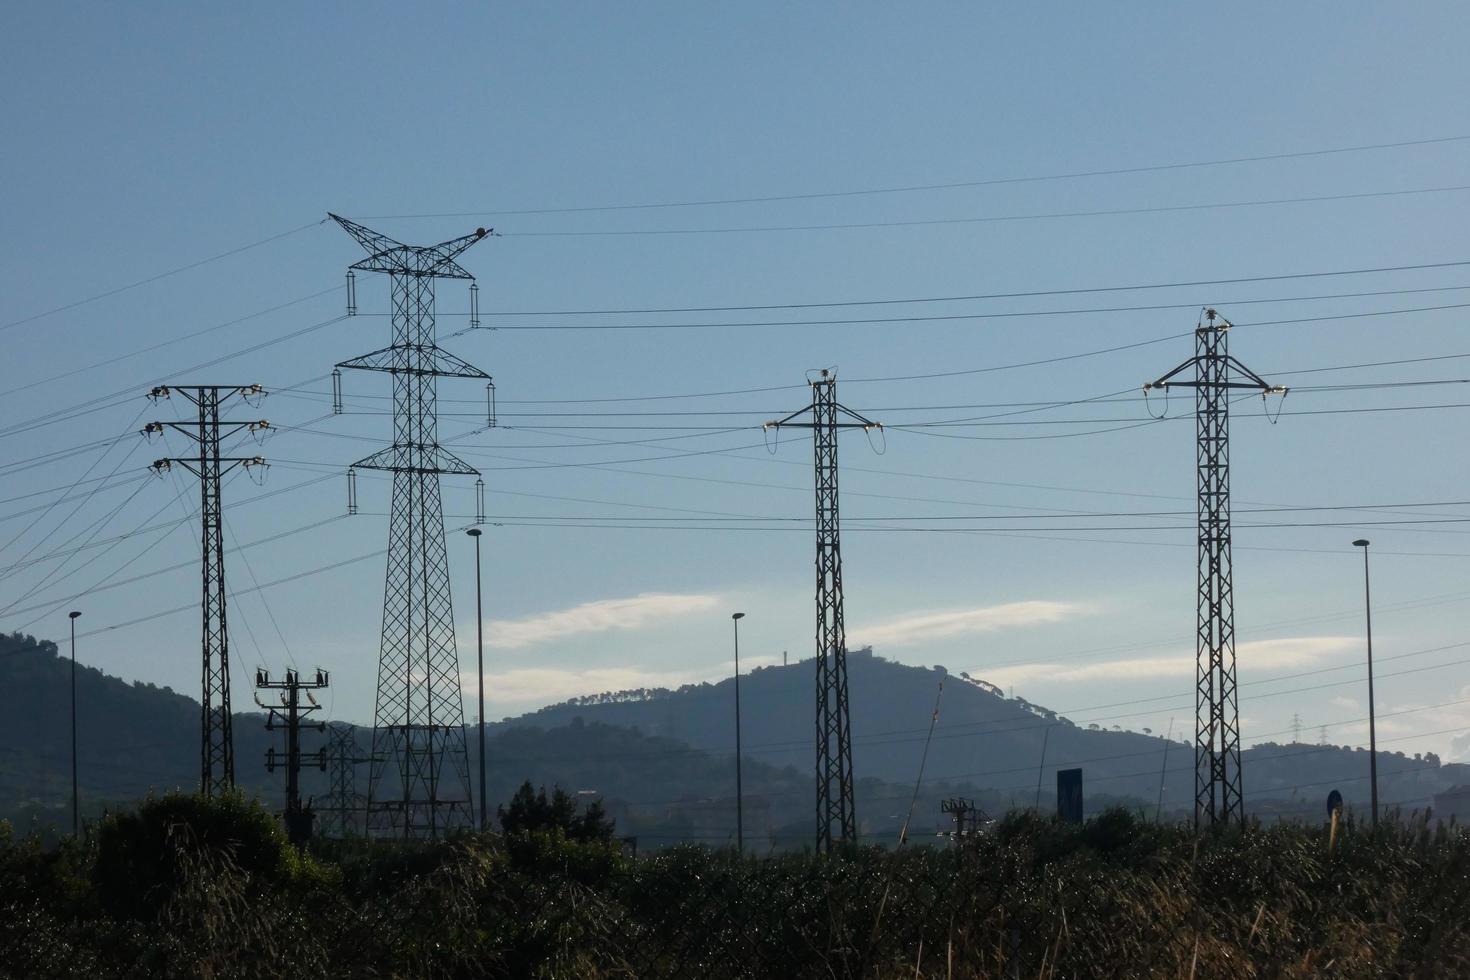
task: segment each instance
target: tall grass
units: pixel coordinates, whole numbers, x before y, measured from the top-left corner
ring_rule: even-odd
[[[808,977],[850,978],[1255,977],[1453,977],[1470,975],[1470,837],[1419,821],[1387,821],[1375,833],[1349,823],[1330,850],[1324,830],[1289,826],[1253,827],[1197,837],[1186,828],[1154,825],[1119,810],[1071,828],[1023,812],[1006,817],[992,832],[953,848],[854,849],[829,857],[798,855],[742,859],[731,851],[685,846],[634,860],[605,845],[573,842],[556,835],[474,836],[419,846],[324,841],[306,856],[294,853],[267,817],[246,801],[167,798],[116,818],[86,838],[52,850],[0,833],[0,974],[9,977],[275,977],[449,978]]]

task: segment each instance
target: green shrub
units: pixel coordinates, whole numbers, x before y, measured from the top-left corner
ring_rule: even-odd
[[[111,814],[99,824],[93,877],[100,902],[112,917],[153,920],[181,886],[191,858],[199,852],[215,852],[226,856],[231,867],[263,885],[281,884],[303,865],[288,843],[275,817],[256,801],[237,793],[214,797],[174,794],[148,800],[135,811]]]

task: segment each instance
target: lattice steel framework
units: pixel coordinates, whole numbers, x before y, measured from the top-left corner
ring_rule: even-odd
[[[329,723],[327,727],[328,741],[326,749],[328,773],[328,793],[324,804],[318,808],[321,814],[319,827],[322,836],[341,839],[363,835],[364,827],[360,817],[365,811],[365,799],[358,793],[356,778],[357,766],[370,760],[360,755],[356,737],[356,726],[339,723]]]
[[[1237,690],[1229,486],[1229,420],[1230,394],[1234,389],[1284,395],[1286,388],[1270,385],[1228,353],[1228,334],[1231,324],[1211,308],[1195,332],[1195,355],[1144,389],[1195,388],[1198,552],[1196,711],[1195,757],[1196,761],[1195,824],[1223,825],[1244,820]],[[1194,380],[1172,380],[1193,366]],[[1232,368],[1242,380],[1232,380]]]
[[[201,792],[208,796],[232,790],[235,780],[229,666],[229,640],[223,540],[222,478],[237,466],[253,467],[265,465],[263,457],[222,457],[221,440],[242,430],[260,433],[269,428],[265,421],[220,421],[220,408],[236,398],[252,401],[264,394],[259,385],[242,386],[160,386],[150,390],[149,397],[156,401],[177,393],[198,407],[198,420],[150,422],[143,431],[149,435],[173,428],[196,443],[198,456],[162,458],[151,465],[160,474],[177,464],[192,472],[200,481],[201,566],[202,578]]]
[[[394,444],[352,465],[355,469],[381,469],[394,474],[372,758],[368,793],[369,832],[404,838],[436,837],[452,829],[473,827],[467,750],[440,491],[440,474],[478,476],[476,470],[440,446],[437,439],[437,378],[454,377],[490,380],[488,375],[437,347],[435,332],[435,280],[474,278],[454,258],[489,234],[485,229],[430,247],[407,246],[337,215],[330,216],[370,253],[349,269],[388,274],[392,301],[392,343],[387,347],[341,363],[336,367],[386,372],[393,377]]]
[[[812,404],[782,419],[766,423],[765,429],[806,428],[813,431],[816,519],[816,842],[818,851],[831,851],[835,832],[838,842],[857,841],[844,618],[838,482],[838,431],[845,428],[878,429],[882,427],[836,402],[836,374],[825,369],[808,382],[812,390]],[[810,412],[810,422],[794,421]]]

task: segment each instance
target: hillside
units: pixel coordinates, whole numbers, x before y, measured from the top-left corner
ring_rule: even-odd
[[[557,726],[500,726],[487,741],[487,794],[491,808],[510,797],[522,781],[600,795],[622,834],[640,836],[640,846],[656,847],[683,839],[719,842],[733,839],[735,814],[733,762],[729,756],[700,750],[682,741],[576,718]],[[198,779],[199,702],[169,689],[128,682],[79,664],[77,672],[79,771],[84,819],[95,819],[104,809],[143,798],[151,791],[194,788]],[[6,693],[6,710],[0,713],[0,814],[27,828],[70,827],[70,663],[52,643],[14,635],[0,637],[0,689]],[[810,839],[813,792],[807,770],[748,758],[744,768],[746,840],[753,847],[792,846]],[[272,739],[259,712],[235,715],[237,781],[272,808],[280,806],[282,776],[267,773],[262,759]],[[886,803],[887,813],[871,812],[867,832],[895,837],[913,789],[868,779],[859,788],[865,800]],[[926,819],[915,826],[933,830],[941,796],[951,793],[979,794],[975,785],[927,787],[916,810]],[[324,800],[328,783],[323,773],[303,771],[303,793]],[[321,736],[304,735],[305,750],[314,752]],[[357,736],[366,755],[371,732],[361,729]],[[470,739],[471,767],[478,769],[474,738]],[[367,773],[358,772],[358,790],[366,790]]]
[[[944,682],[939,722],[929,752],[925,780],[949,779],[982,785],[1001,803],[1034,803],[1040,767],[1043,801],[1051,798],[1057,768],[1083,767],[1086,796],[1124,797],[1153,806],[1158,798],[1166,742],[1156,735],[1077,724],[975,678],[887,661],[866,649],[849,654],[850,698],[853,708],[854,766],[858,776],[910,785],[916,776],[939,683]],[[706,750],[727,753],[733,750],[733,680],[666,690],[625,691],[575,699],[536,711],[501,724],[562,725],[579,718],[674,736]],[[1257,812],[1315,814],[1331,788],[1338,788],[1350,804],[1367,802],[1367,752],[1333,746],[1261,744],[1244,752],[1246,805]],[[758,668],[741,678],[746,755],[809,770],[813,753],[812,661]],[[1385,801],[1418,800],[1470,779],[1470,765],[1440,765],[1438,758],[1415,759],[1399,753],[1379,751],[1380,798]],[[1164,810],[1191,810],[1193,794],[1192,746],[1178,737],[1168,747]]]
[[[928,833],[947,825],[938,803],[949,796],[972,797],[991,814],[1035,802],[1043,741],[1047,750],[1040,797],[1049,806],[1057,767],[1082,766],[1089,813],[1113,801],[1152,807],[1157,799],[1164,741],[1151,735],[1080,727],[980,681],[890,662],[866,652],[850,660],[860,830],[876,839],[892,838],[907,815],[938,683],[946,681],[940,713],[915,814],[914,833]],[[724,840],[734,832],[732,681],[668,691],[636,691],[589,696],[489,726],[488,785],[492,809],[523,781],[600,794],[621,829],[654,845],[676,839]],[[161,790],[197,785],[199,703],[173,690],[123,681],[94,668],[78,667],[80,770],[84,815]],[[69,663],[51,642],[0,635],[0,686],[7,709],[0,713],[0,814],[27,824],[67,824],[70,795]],[[757,669],[742,679],[747,839],[782,845],[809,839],[813,814],[811,663]],[[1367,753],[1335,747],[1262,745],[1245,753],[1247,806],[1262,815],[1312,816],[1334,786],[1358,806],[1366,801]],[[1415,801],[1470,779],[1470,767],[1380,753],[1381,799]],[[282,776],[266,773],[262,759],[272,740],[258,712],[235,717],[237,779],[272,808],[280,805]],[[1192,756],[1188,744],[1171,742],[1164,814],[1185,815],[1192,799]],[[325,797],[326,777],[312,770],[303,774],[304,794]],[[314,733],[304,738],[308,752],[320,745]]]

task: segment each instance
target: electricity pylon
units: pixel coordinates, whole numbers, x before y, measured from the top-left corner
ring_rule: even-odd
[[[475,469],[443,448],[437,440],[437,378],[442,377],[489,379],[487,374],[437,347],[435,332],[435,280],[474,278],[454,258],[489,234],[485,229],[434,246],[410,247],[339,216],[329,215],[367,250],[369,256],[349,267],[352,271],[379,272],[389,276],[392,301],[392,343],[387,347],[337,364],[337,368],[379,371],[392,375],[394,415],[393,445],[353,464],[353,468],[385,470],[394,474],[372,755],[368,795],[370,827],[402,838],[437,837],[451,829],[472,827],[474,822],[439,480],[441,474],[479,476]],[[355,287],[348,300],[355,304]]]
[[[881,430],[881,426],[836,402],[836,375],[823,368],[817,378],[807,380],[812,390],[812,404],[785,417],[765,424],[764,429],[805,428],[813,431],[816,517],[816,787],[817,851],[831,852],[835,825],[839,842],[857,841],[843,599],[838,486],[838,430],[854,428]],[[810,412],[810,422],[793,421]]]
[[[286,771],[286,800],[283,819],[290,841],[299,846],[310,840],[315,814],[311,807],[302,805],[300,790],[300,776],[304,755],[301,749],[300,736],[302,727],[324,733],[326,726],[324,722],[307,722],[302,720],[322,708],[310,692],[328,687],[328,675],[318,667],[313,680],[303,681],[297,669],[287,668],[283,681],[272,681],[266,670],[258,669],[256,673],[256,690],[277,690],[281,692],[279,705],[263,703],[255,694],[256,704],[267,712],[266,730],[284,729],[286,742],[284,757],[281,761]],[[279,758],[275,747],[271,745],[266,754],[267,771],[274,773]],[[327,767],[327,748],[323,745],[311,759],[324,772]],[[302,703],[303,693],[308,701]]]
[[[357,766],[371,761],[369,757],[360,755],[356,739],[356,726],[342,723],[329,723],[327,727],[328,741],[327,749],[328,785],[327,803],[317,808],[321,814],[320,831],[323,837],[346,838],[360,835],[363,831],[357,815],[365,810],[362,797],[358,794],[356,779]]]
[[[1225,824],[1244,821],[1235,648],[1229,485],[1229,393],[1239,390],[1285,395],[1286,388],[1269,384],[1228,353],[1229,322],[1209,308],[1195,332],[1195,355],[1144,388],[1145,394],[1151,389],[1194,388],[1196,393],[1198,574],[1195,767],[1196,771],[1195,823]],[[1194,380],[1172,380],[1193,366]],[[1232,369],[1241,379],[1232,381]]]
[[[260,386],[157,386],[148,395],[154,402],[177,393],[198,408],[197,421],[150,422],[143,431],[150,436],[171,428],[197,443],[198,456],[161,458],[151,465],[161,475],[177,463],[199,478],[201,491],[202,645],[201,745],[201,791],[206,797],[231,790],[235,779],[231,715],[227,613],[223,541],[222,478],[237,466],[252,468],[265,466],[263,457],[222,457],[221,440],[245,429],[259,436],[270,429],[267,421],[220,421],[220,408],[237,397],[253,405],[264,393]]]

